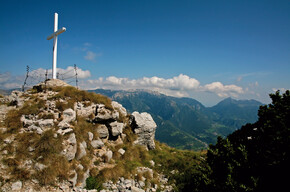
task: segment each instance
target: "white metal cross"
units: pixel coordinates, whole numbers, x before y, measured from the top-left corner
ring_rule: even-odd
[[[56,68],[57,60],[57,36],[62,33],[66,31],[66,29],[67,28],[63,27],[62,28],[58,30],[58,15],[59,14],[55,13],[54,18],[54,33],[47,37],[47,40],[49,40],[53,38],[54,42],[53,43],[53,59],[52,74],[52,78],[55,79],[56,79],[56,74],[57,66]]]

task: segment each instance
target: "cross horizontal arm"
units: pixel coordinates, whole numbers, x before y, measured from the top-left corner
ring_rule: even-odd
[[[67,28],[63,27],[62,28],[55,32],[49,36],[48,35],[47,40],[49,40],[53,38],[53,37],[58,35],[66,31],[66,29]]]

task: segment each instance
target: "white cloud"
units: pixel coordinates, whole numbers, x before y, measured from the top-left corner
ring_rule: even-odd
[[[244,93],[243,88],[236,85],[224,85],[220,82],[212,82],[214,83],[207,84],[204,86],[204,90],[207,91],[215,93],[220,97],[227,97],[231,96],[234,97],[238,97],[238,95]]]
[[[272,91],[275,92],[279,90],[280,92],[284,92],[288,89],[284,88],[272,88]]]
[[[24,82],[24,76],[22,75],[14,76],[10,73],[8,72],[4,72],[6,73],[0,73],[0,88],[2,89],[6,89],[21,88]]]
[[[73,66],[69,66],[65,69],[59,68],[57,68],[57,72],[59,77],[59,79],[65,79],[74,78],[76,74],[76,72]],[[40,68],[39,69],[29,72],[29,75],[32,77],[42,77],[44,81],[45,77],[46,71],[46,69]],[[76,67],[79,80],[80,79],[84,79],[90,77],[91,75],[89,70],[83,70],[80,68]],[[48,78],[51,78],[52,76],[52,69],[48,69],[50,70],[47,70],[47,74]]]
[[[244,92],[243,88],[235,85],[224,85],[220,82],[215,82],[202,86],[201,86],[199,81],[196,79],[183,74],[181,74],[172,78],[166,79],[154,76],[155,77],[145,77],[138,79],[120,78],[112,76],[105,78],[101,78],[94,80],[88,80],[88,82],[83,84],[84,87],[90,89],[94,89],[98,88],[118,90],[119,89],[123,90],[136,89],[148,89],[158,91],[167,95],[182,97],[190,95],[191,92],[210,92],[215,94],[221,97],[229,97],[227,96],[237,97]]]

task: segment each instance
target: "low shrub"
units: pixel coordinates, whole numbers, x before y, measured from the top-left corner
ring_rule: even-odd
[[[86,189],[90,190],[93,189],[97,189],[99,191],[103,189],[102,185],[103,181],[103,180],[95,178],[96,177],[91,177],[91,176],[87,178],[86,181]]]

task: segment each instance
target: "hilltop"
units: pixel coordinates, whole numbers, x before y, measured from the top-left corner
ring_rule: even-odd
[[[94,189],[106,191],[176,191],[181,190],[186,186],[178,181],[186,180],[185,175],[181,173],[193,166],[199,165],[204,154],[194,152],[177,150],[155,141],[155,133],[157,125],[149,113],[135,111],[130,114],[122,105],[102,95],[79,90],[64,83],[59,80],[49,80],[25,92],[14,91],[8,96],[1,96],[0,101],[0,133],[0,185],[2,191],[20,190],[25,191],[55,190],[70,191],[84,191]]]

